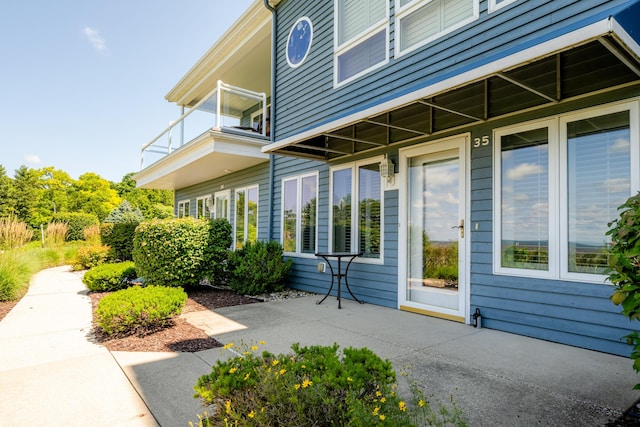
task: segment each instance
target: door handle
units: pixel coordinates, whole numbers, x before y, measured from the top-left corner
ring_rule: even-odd
[[[452,229],[458,229],[460,233],[460,238],[464,238],[464,219],[461,219],[460,221],[460,225],[456,226],[453,226]]]

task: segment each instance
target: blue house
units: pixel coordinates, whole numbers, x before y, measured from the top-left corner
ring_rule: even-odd
[[[165,97],[182,108],[182,116],[144,147],[142,170],[135,176],[139,187],[175,190],[177,216],[223,217],[232,222],[236,247],[248,240],[278,240],[295,263],[289,283],[296,288],[326,294],[331,279],[316,252],[361,252],[349,268],[349,285],[355,296],[365,302],[472,324],[480,314],[484,327],[626,356],[631,350],[622,337],[635,328],[608,299],[613,290],[606,280],[607,223],[617,216],[617,206],[640,189],[640,5],[637,1],[611,0],[339,0],[316,2],[297,0],[257,0]]]

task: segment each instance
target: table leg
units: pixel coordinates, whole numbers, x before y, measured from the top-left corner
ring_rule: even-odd
[[[356,301],[361,304],[364,304],[364,301],[359,300],[352,292],[348,284],[348,270],[352,262],[356,257],[354,255],[349,261],[345,270],[344,276],[345,278],[345,284],[349,293],[353,298]]]
[[[320,304],[329,296],[331,291],[332,291],[334,284],[334,275],[335,277],[334,271],[328,259],[324,257],[322,257],[326,262],[330,269],[331,273],[331,284],[329,289],[327,293],[321,300],[317,301],[316,300],[316,304]]]

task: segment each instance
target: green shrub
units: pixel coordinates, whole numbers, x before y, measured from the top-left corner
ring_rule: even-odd
[[[120,290],[106,296],[99,301],[96,311],[96,323],[106,334],[131,334],[136,333],[141,334],[170,325],[172,317],[179,314],[187,299],[187,295],[182,288],[174,288],[158,286],[151,286],[145,287],[136,286]]]
[[[110,247],[112,251],[112,258],[122,261],[129,261],[133,260],[132,251],[133,253],[133,243],[135,232],[135,230],[139,223],[135,222],[128,223],[103,223],[101,226],[101,240],[102,244]]]
[[[229,275],[229,285],[234,291],[243,295],[255,295],[263,293],[282,290],[284,286],[285,279],[291,268],[293,261],[284,259],[282,246],[276,241],[265,242],[258,241],[254,242],[247,242],[243,248],[229,253],[228,267]]]
[[[146,283],[167,286],[191,286],[198,285],[203,277],[205,253],[205,249],[209,236],[209,220],[186,218],[142,222],[135,231],[133,257],[138,274],[144,278]]]
[[[622,313],[632,321],[640,320],[640,192],[619,207],[620,217],[608,224],[610,229],[607,233],[612,238],[612,244],[609,250],[609,279],[614,286],[614,292],[611,297],[612,303],[622,306]],[[640,334],[635,331],[626,336],[628,343],[634,345],[631,356],[634,361],[633,367],[636,372],[640,372]],[[640,389],[640,384],[636,384],[634,389]],[[636,329],[638,324],[634,322]]]
[[[90,291],[114,291],[127,288],[131,280],[137,277],[134,263],[130,261],[117,263],[102,264],[92,268],[86,272],[82,280]]]
[[[82,246],[78,248],[75,262],[73,267],[76,270],[90,269],[106,262],[110,259],[110,249],[108,246],[100,245],[92,245],[88,246]]]
[[[196,396],[206,405],[215,405],[214,415],[205,420],[204,425],[235,425],[258,426],[266,425],[299,426],[319,425],[366,426],[378,425],[399,426],[426,425],[430,424],[465,425],[460,412],[454,405],[452,410],[443,406],[433,412],[422,393],[414,386],[412,399],[405,401],[396,393],[396,375],[389,360],[383,360],[369,349],[346,348],[339,355],[338,345],[303,347],[293,344],[293,354],[277,355],[266,352],[256,356],[257,345],[240,352],[243,356],[216,362],[211,373],[200,378],[195,386]]]
[[[53,220],[57,222],[65,222],[68,226],[67,241],[85,240],[84,231],[85,228],[95,225],[99,225],[99,220],[96,215],[92,214],[78,212],[62,213],[58,213],[54,215]]]
[[[227,266],[227,261],[230,248],[233,242],[231,225],[225,218],[210,220],[208,240],[205,248],[203,268],[203,276],[208,278],[212,284],[220,285],[228,283]]]

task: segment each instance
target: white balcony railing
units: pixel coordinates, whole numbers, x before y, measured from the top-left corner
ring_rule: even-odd
[[[151,141],[143,145],[141,149],[141,171],[144,167],[146,153],[160,154],[162,158],[169,154],[175,149],[193,140],[204,133],[213,130],[223,131],[227,129],[246,133],[250,136],[267,136],[266,114],[264,114],[267,100],[266,94],[252,91],[226,84],[218,80],[216,88],[170,125]]]

